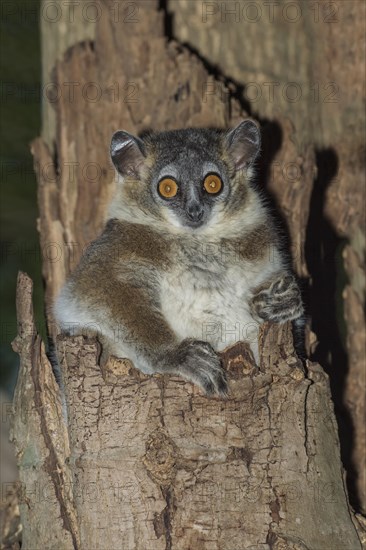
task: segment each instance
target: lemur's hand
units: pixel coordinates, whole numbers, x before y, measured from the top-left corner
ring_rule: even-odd
[[[191,339],[184,339],[172,353],[169,359],[170,364],[169,373],[176,374],[192,382],[197,385],[207,394],[217,394],[223,397],[227,396],[227,385],[225,373],[222,367],[221,360],[209,343]]]
[[[298,318],[303,314],[303,308],[300,290],[294,276],[285,272],[281,272],[271,279],[265,284],[255,290],[251,302],[251,309],[254,316],[266,321],[273,321],[281,323]]]

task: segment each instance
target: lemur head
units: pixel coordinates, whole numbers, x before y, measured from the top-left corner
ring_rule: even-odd
[[[251,120],[247,119],[230,131],[211,129],[184,129],[148,134],[141,139],[123,131],[116,132],[113,136],[110,149],[112,161],[120,177],[120,190],[114,204],[114,211],[122,215],[128,213],[128,217],[135,216],[138,223],[139,217],[158,220],[160,225],[170,224],[184,231],[194,231],[223,222],[226,213],[242,210],[247,197],[248,183],[252,173],[252,166],[260,147],[260,134],[257,125]]]

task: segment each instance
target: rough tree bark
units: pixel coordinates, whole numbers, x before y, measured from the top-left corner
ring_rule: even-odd
[[[307,362],[305,369],[294,353],[289,326],[263,326],[260,331],[261,363],[257,368],[246,346],[239,344],[222,355],[229,377],[231,394],[228,400],[203,398],[198,389],[178,378],[141,375],[129,362],[112,359],[100,365],[100,344],[80,337],[57,339],[64,377],[69,422],[64,423],[58,389],[43,343],[34,326],[31,302],[31,281],[20,273],[17,298],[19,334],[14,344],[22,360],[14,402],[13,438],[17,449],[20,477],[19,496],[24,548],[222,549],[358,549],[365,537],[360,521],[349,506],[339,450],[339,443],[327,376],[318,364]],[[158,11],[158,1],[136,2],[137,13],[123,12],[115,18],[114,1],[99,2],[103,13],[97,22],[94,41],[75,45],[55,64],[54,79],[59,87],[74,81],[73,97],[62,93],[56,104],[56,137],[53,153],[41,137],[31,144],[39,183],[39,226],[43,261],[47,308],[85,247],[100,231],[115,181],[107,150],[111,134],[120,127],[135,133],[150,127],[159,129],[193,125],[228,127],[244,115],[240,104],[227,92],[220,98],[208,92],[218,84],[195,55],[164,36],[164,14]],[[291,189],[279,185],[279,200],[287,219],[292,242],[299,250],[293,265],[301,276],[307,275],[304,251],[306,228],[315,169],[314,148],[309,144],[299,150],[290,120],[278,117],[283,137],[278,159],[297,163],[302,177]],[[49,311],[48,322],[51,334],[58,333]]]

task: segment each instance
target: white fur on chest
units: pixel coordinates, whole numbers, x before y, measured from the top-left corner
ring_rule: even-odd
[[[205,270],[196,266],[177,266],[163,277],[161,288],[161,301],[162,313],[176,334],[180,339],[189,338],[208,341],[216,350],[220,351],[240,340],[257,345],[258,324],[251,316],[248,303],[251,295],[250,291],[258,277],[261,270],[238,265],[226,269],[222,268],[215,271]]]

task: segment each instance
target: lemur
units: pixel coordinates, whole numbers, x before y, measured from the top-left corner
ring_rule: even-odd
[[[227,395],[227,380],[218,352],[240,340],[248,342],[258,361],[257,333],[259,324],[265,321],[283,322],[301,318],[303,311],[301,293],[284,254],[278,230],[260,193],[254,184],[255,162],[260,149],[260,132],[254,120],[246,119],[229,131],[204,128],[193,128],[148,133],[140,138],[119,130],[113,135],[110,147],[111,158],[117,172],[117,189],[109,209],[108,220],[102,233],[88,248],[57,298],[54,309],[55,318],[63,331],[86,333],[92,328],[97,332],[105,350],[119,358],[129,358],[137,368],[146,373],[168,373],[178,375],[196,384],[207,394]]]

